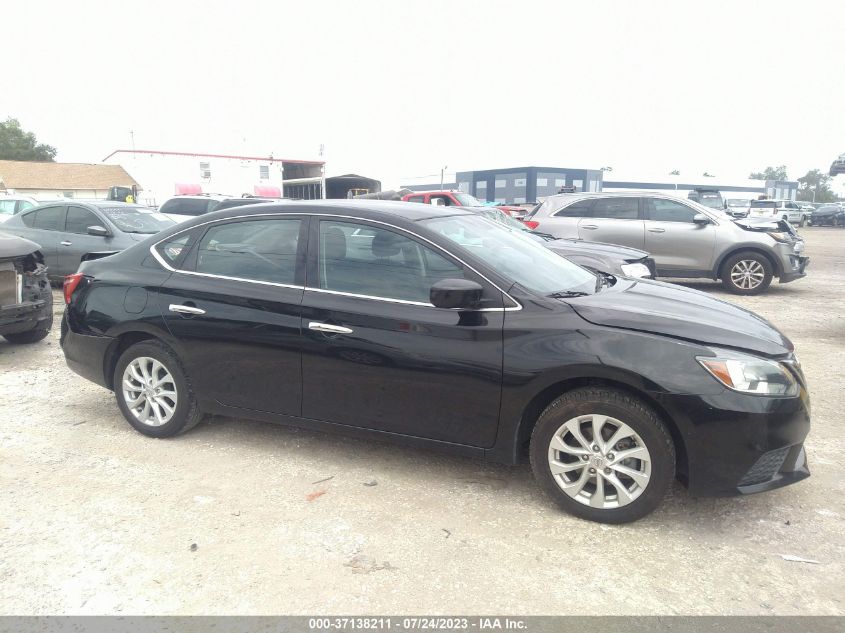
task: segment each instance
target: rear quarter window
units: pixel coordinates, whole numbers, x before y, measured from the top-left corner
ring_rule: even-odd
[[[576,218],[591,217],[591,208],[593,201],[591,200],[581,200],[565,207],[554,214],[557,217],[571,217]]]

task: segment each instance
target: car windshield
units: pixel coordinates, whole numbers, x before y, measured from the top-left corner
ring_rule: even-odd
[[[592,293],[596,288],[596,276],[553,252],[521,230],[490,221],[480,216],[465,215],[423,219],[422,224],[469,251],[492,268],[527,289],[546,295],[568,291]]]
[[[175,224],[175,222],[164,215],[143,207],[106,207],[100,209],[120,230],[127,233],[154,234]]]
[[[484,206],[483,203],[473,196],[469,194],[461,193],[455,193],[454,196],[459,202],[461,206],[475,207]]]
[[[721,197],[717,195],[709,194],[699,194],[699,203],[710,208],[716,209],[720,209],[723,207]]]
[[[728,199],[726,202],[729,207],[744,207],[748,206],[748,201],[740,199]]]

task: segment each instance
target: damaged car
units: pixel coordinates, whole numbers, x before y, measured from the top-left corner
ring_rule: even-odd
[[[0,334],[11,343],[35,343],[45,338],[50,332],[53,320],[52,303],[52,295],[43,256],[39,245],[29,240],[0,232]]]

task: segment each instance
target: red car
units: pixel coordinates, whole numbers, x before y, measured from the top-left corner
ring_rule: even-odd
[[[402,201],[413,202],[443,206],[481,207],[494,206],[512,217],[518,219],[522,219],[527,211],[523,208],[518,206],[502,205],[489,205],[483,203],[473,196],[464,192],[448,190],[442,190],[438,191],[414,192],[402,196]]]

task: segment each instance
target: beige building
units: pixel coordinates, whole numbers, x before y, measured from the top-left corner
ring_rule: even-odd
[[[106,199],[110,187],[117,186],[142,188],[120,165],[100,164],[20,161],[0,160],[0,193],[25,195],[40,199],[47,199],[59,197],[87,199]]]

